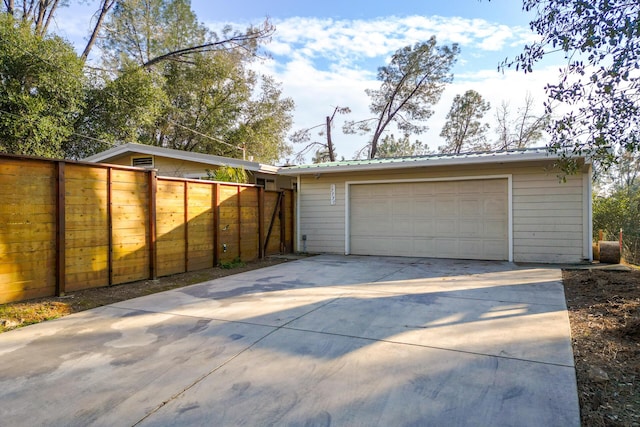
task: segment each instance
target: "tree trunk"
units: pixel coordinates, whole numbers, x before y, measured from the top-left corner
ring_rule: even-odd
[[[327,116],[326,119],[326,125],[327,145],[329,156],[329,160],[332,162],[336,161],[335,160],[335,155],[332,141],[331,136],[331,117]]]
[[[95,25],[90,38],[81,56],[82,61],[83,59],[85,62],[94,44],[98,34],[102,26],[104,20],[106,16],[109,11],[115,4],[116,0],[102,0],[100,12],[98,19]]]

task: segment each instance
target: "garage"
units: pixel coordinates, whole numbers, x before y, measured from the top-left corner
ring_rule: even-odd
[[[544,147],[516,150],[341,161],[337,162],[292,166],[281,169],[279,173],[296,177],[296,247],[299,252],[360,255],[423,257],[543,263],[577,263],[592,260],[592,216],[591,195],[592,170],[590,160],[585,156],[575,158],[578,167],[575,174],[567,175],[557,166],[562,153],[550,153]]]
[[[508,178],[496,179],[375,183],[349,184],[349,231],[350,253],[360,255],[413,256],[423,257],[497,260],[509,260]]]

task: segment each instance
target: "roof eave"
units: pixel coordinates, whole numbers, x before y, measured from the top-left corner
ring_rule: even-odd
[[[179,150],[173,150],[169,153],[164,152],[157,147],[140,144],[135,144],[127,143],[86,158],[84,161],[93,162],[107,162],[111,159],[129,153],[138,153],[165,157],[213,165],[217,166],[222,165],[227,165],[232,167],[243,168],[252,172],[258,172],[268,174],[277,174],[279,168],[274,166],[257,163],[244,160],[235,159],[212,155],[205,155],[213,157],[211,159],[203,158],[187,151],[183,152]]]
[[[279,173],[291,175],[312,175],[324,173],[356,172],[360,171],[373,170],[400,169],[406,168],[446,166],[500,163],[509,163],[530,161],[554,160],[559,158],[559,155],[548,153],[522,153],[524,154],[504,155],[498,155],[482,157],[464,158],[438,159],[430,159],[411,161],[402,161],[386,163],[377,163],[353,165],[335,166],[321,166],[305,168],[280,168]]]

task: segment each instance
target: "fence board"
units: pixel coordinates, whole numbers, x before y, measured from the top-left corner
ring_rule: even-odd
[[[63,292],[147,279],[158,276],[207,268],[221,262],[230,262],[240,257],[244,262],[258,258],[278,199],[278,193],[251,186],[157,178],[153,171],[112,166],[22,158],[0,155],[0,288],[0,303],[55,294],[57,282]],[[279,252],[283,235],[285,248],[289,250],[293,238],[292,193],[287,191],[284,200],[284,210],[276,213],[267,247],[268,254]],[[58,206],[56,188],[59,181],[61,192]],[[56,241],[57,229],[65,231]],[[286,228],[281,235],[281,221]],[[64,213],[61,219],[58,210]]]

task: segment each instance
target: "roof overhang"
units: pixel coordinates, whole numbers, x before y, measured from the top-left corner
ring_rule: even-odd
[[[283,167],[279,169],[279,173],[290,175],[314,175],[322,173],[338,173],[397,169],[432,167],[492,164],[502,164],[519,162],[542,161],[555,161],[562,157],[562,153],[552,153],[544,149],[532,149],[488,152],[484,153],[472,153],[452,155],[440,155],[382,159],[361,160],[349,162],[340,162]],[[574,155],[571,157],[584,159],[588,164],[588,157],[584,155]]]
[[[270,174],[276,174],[280,168],[275,166],[254,162],[226,157],[158,147],[143,144],[127,143],[115,147],[84,159],[84,161],[95,163],[107,163],[111,160],[124,155],[135,154],[143,154],[163,157],[206,164],[214,166],[230,166],[236,168],[242,168],[249,171]]]

